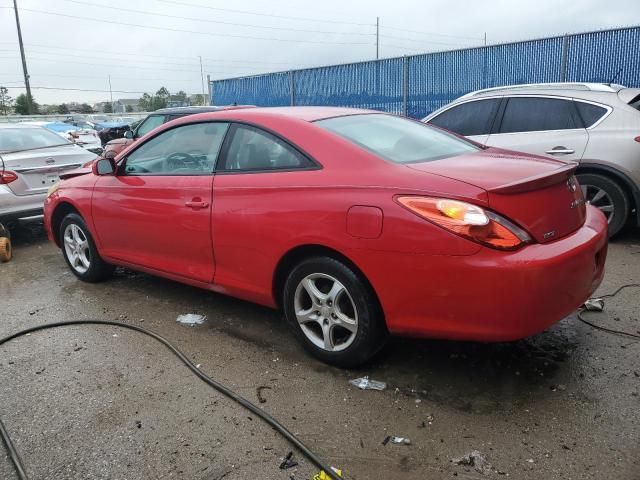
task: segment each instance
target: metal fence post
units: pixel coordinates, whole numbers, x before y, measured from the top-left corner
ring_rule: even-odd
[[[408,117],[408,99],[409,91],[408,93],[409,87],[409,61],[406,55],[403,58],[403,73],[402,77],[403,85],[402,89],[403,95],[403,115]]]
[[[567,75],[568,57],[568,42],[569,38],[566,34],[563,36],[562,49],[561,61],[560,70],[560,82],[566,82]]]
[[[290,104],[291,106],[295,106],[296,99],[295,96],[295,80],[294,75],[295,77],[295,72],[296,71],[292,70],[289,72],[290,80]]]

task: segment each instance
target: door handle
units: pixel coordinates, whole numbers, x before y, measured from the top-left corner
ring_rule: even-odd
[[[193,209],[200,209],[207,208],[210,204],[207,202],[197,200],[193,199],[195,200],[185,202],[185,206],[186,206]]]
[[[571,154],[575,153],[575,150],[571,149],[561,146],[559,146],[545,152],[547,154],[553,155],[558,154]]]

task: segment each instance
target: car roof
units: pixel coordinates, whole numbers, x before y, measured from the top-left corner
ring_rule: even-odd
[[[235,109],[252,108],[252,105],[241,105],[219,106],[212,106],[207,105],[203,106],[174,107],[159,109],[149,114],[151,115],[156,114],[180,114],[184,115],[218,111],[223,110]]]
[[[37,128],[41,128],[41,126],[39,125],[20,123],[0,123],[0,129],[9,128],[32,128],[30,129]]]
[[[548,83],[528,84],[510,85],[490,88],[474,91],[466,94],[458,98],[457,101],[488,96],[517,95],[538,94],[564,96],[575,96],[587,98],[591,96],[600,96],[604,94],[615,94],[627,87],[621,85],[600,83],[576,82],[567,82],[565,83]]]
[[[248,120],[269,117],[284,117],[293,118],[309,122],[325,119],[344,116],[361,114],[384,113],[379,111],[341,107],[303,106],[295,106],[291,107],[259,107],[247,109],[235,109],[210,113],[211,118],[227,117],[236,120]]]

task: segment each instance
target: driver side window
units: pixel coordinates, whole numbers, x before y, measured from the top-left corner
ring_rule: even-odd
[[[124,169],[124,175],[164,175],[179,176],[208,175],[212,174],[217,157],[228,128],[229,123],[210,122],[179,126],[164,132],[144,143],[127,157]]]

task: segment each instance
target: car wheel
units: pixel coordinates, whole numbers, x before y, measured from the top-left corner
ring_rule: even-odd
[[[609,236],[611,237],[617,234],[623,227],[626,223],[629,212],[629,201],[624,191],[617,182],[605,176],[597,174],[578,174],[576,176],[581,186],[586,202],[601,210],[607,219],[609,226]]]
[[[61,223],[60,232],[60,242],[65,260],[73,273],[80,279],[87,282],[97,282],[108,278],[113,272],[115,267],[105,262],[100,256],[96,248],[92,237],[83,219],[78,214],[72,213],[66,216]]]
[[[382,312],[377,298],[366,280],[351,268],[338,260],[327,257],[315,257],[299,263],[290,273],[284,286],[283,303],[286,319],[301,343],[312,355],[329,364],[345,368],[354,367],[364,363],[382,348],[388,335]]]
[[[7,262],[11,260],[12,256],[12,248],[11,243],[9,238],[5,237],[0,237],[0,262]]]

